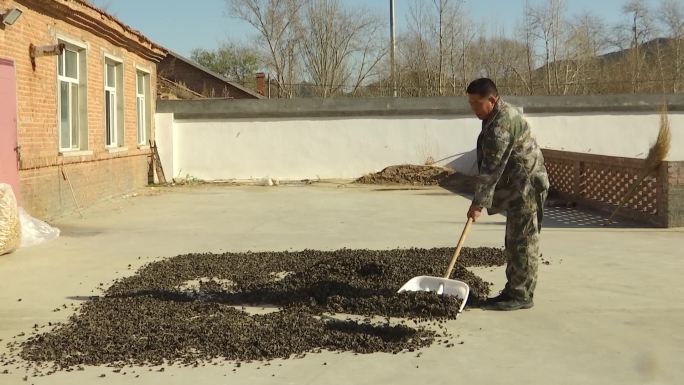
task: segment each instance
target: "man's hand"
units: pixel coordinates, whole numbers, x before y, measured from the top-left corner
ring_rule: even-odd
[[[483,208],[479,206],[471,204],[467,214],[467,218],[472,218],[474,223],[478,220],[482,213]]]

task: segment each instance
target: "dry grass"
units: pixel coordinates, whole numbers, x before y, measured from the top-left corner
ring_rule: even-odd
[[[670,122],[666,104],[664,104],[661,109],[660,116],[660,127],[658,137],[655,143],[650,149],[645,162],[644,172],[652,172],[658,169],[661,163],[666,159],[671,147],[671,135]]]

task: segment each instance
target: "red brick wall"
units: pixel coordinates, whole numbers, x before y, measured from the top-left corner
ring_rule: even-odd
[[[663,168],[667,174],[666,192],[667,198],[667,209],[668,223],[669,227],[684,227],[684,162],[666,162]]]
[[[14,60],[17,74],[18,120],[18,140],[21,147],[20,179],[22,200],[21,205],[35,216],[43,218],[55,217],[72,209],[71,193],[65,196],[68,186],[61,176],[60,165],[64,164],[82,206],[87,206],[108,197],[121,195],[147,184],[147,165],[148,149],[137,146],[136,69],[140,67],[150,71],[150,98],[154,99],[156,83],[156,72],[155,63],[145,59],[96,35],[61,20],[59,15],[48,15],[36,12],[19,2],[8,0],[0,0],[0,8],[16,6],[23,10],[23,15],[15,24],[0,30],[0,57]],[[77,157],[66,157],[59,154],[57,84],[57,56],[37,57],[35,72],[32,67],[29,55],[29,44],[37,46],[55,44],[60,36],[87,45],[87,122],[88,136],[87,151],[92,151],[92,155]],[[124,144],[126,151],[111,154],[105,147],[104,72],[105,53],[123,60]],[[154,100],[151,100],[150,116],[154,117]],[[150,119],[152,127],[150,137],[154,135],[154,119]],[[79,5],[73,2],[66,2],[73,6]],[[102,23],[112,23],[103,18]]]
[[[147,184],[148,159],[144,156],[132,155],[123,155],[114,159],[79,162],[65,165],[63,169],[74,190],[73,197],[68,181],[64,180],[61,167],[48,167],[21,171],[22,185],[22,201],[30,203],[30,210],[32,215],[41,218],[53,218],[73,211],[76,207],[75,200],[81,208],[90,206],[98,202],[134,191]]]

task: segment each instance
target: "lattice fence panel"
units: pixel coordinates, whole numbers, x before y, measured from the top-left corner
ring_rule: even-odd
[[[613,206],[617,206],[622,198],[633,186],[639,178],[640,169],[628,167],[618,167],[599,163],[585,162],[580,177],[580,194],[582,198],[600,202]],[[640,184],[632,198],[625,203],[624,207],[649,214],[657,214],[657,179],[653,176],[649,176]]]
[[[576,194],[574,181],[575,169],[575,162],[558,159],[546,159],[545,163],[549,177],[551,188],[559,192],[570,194]]]

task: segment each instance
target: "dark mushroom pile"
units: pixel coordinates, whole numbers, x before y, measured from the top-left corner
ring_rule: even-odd
[[[55,370],[73,370],[84,365],[152,365],[164,363],[198,365],[217,358],[233,361],[266,360],[294,357],[323,350],[361,353],[413,351],[432,344],[437,338],[451,346],[448,333],[422,326],[426,321],[436,325],[456,317],[460,303],[457,298],[427,293],[396,293],[397,289],[413,276],[424,275],[441,276],[453,252],[451,248],[378,251],[356,250],[207,254],[182,255],[146,265],[134,275],[114,282],[102,295],[87,302],[65,323],[57,325],[47,332],[36,332],[26,340],[12,345],[13,351],[29,363],[54,365]],[[490,248],[465,248],[452,277],[470,284],[475,299],[489,294],[489,285],[465,268],[472,266],[499,266],[505,262],[502,250]],[[15,363],[15,358],[0,356],[0,364]]]

